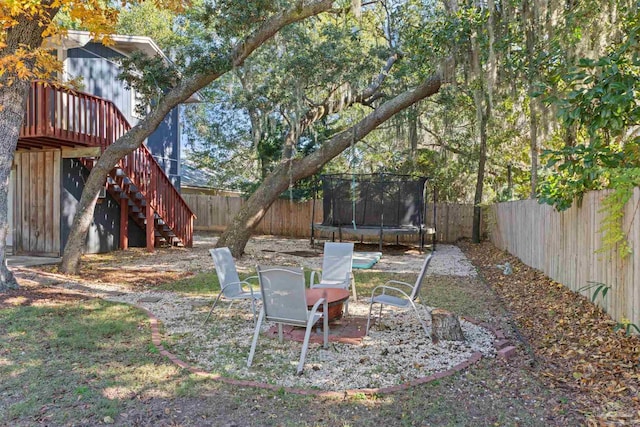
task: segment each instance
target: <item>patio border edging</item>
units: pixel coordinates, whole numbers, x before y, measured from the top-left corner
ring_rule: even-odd
[[[160,354],[166,357],[173,363],[197,376],[204,377],[232,385],[259,388],[278,392],[282,391],[299,395],[338,398],[364,394],[368,396],[379,394],[387,394],[405,390],[415,386],[428,383],[454,374],[465,369],[481,360],[483,354],[478,351],[474,352],[469,359],[456,365],[449,369],[397,385],[378,388],[349,389],[341,391],[331,391],[280,386],[256,381],[242,380],[230,378],[217,374],[213,374],[192,366],[164,348],[158,326],[160,322],[156,316],[145,307],[135,304],[136,307],[142,310],[149,316],[152,342],[158,349]],[[474,319],[463,317],[466,321],[486,328],[497,338],[504,337],[503,333],[484,322],[479,322]]]

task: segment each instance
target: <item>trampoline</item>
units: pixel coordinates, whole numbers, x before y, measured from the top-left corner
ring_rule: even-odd
[[[435,239],[435,228],[425,226],[425,216],[426,184],[429,178],[383,173],[385,174],[334,174],[321,176],[323,195],[323,223],[311,223],[311,243],[314,244],[315,231],[330,232],[334,241],[336,232],[340,240],[346,235],[357,236],[378,236],[380,250],[382,250],[384,235],[400,236],[407,235],[417,235],[420,248],[424,249],[424,239],[426,234],[432,234]],[[433,224],[435,223],[435,201],[434,199]]]

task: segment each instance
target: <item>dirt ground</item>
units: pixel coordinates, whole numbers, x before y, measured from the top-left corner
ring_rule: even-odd
[[[640,425],[639,375],[640,341],[613,331],[614,322],[582,296],[573,294],[488,243],[475,245],[462,241],[459,245],[478,270],[486,287],[482,295],[494,309],[495,318],[518,348],[517,355],[508,361],[486,360],[457,375],[401,393],[370,400],[314,400],[291,398],[275,393],[232,387],[215,382],[201,383],[194,386],[198,396],[189,394],[183,397],[152,397],[130,402],[117,421],[117,425],[217,425],[228,426],[261,425],[367,425],[375,424],[393,425]],[[152,254],[140,249],[84,258],[81,277],[70,277],[58,274],[55,266],[15,269],[22,289],[0,294],[0,308],[56,302],[60,304],[89,297],[80,291],[66,289],[57,285],[73,280],[140,288],[148,288],[212,268],[205,256],[213,241],[208,236],[192,249],[161,249]],[[513,275],[506,276],[496,266],[507,261],[513,265]],[[384,248],[401,254],[412,252],[411,248]],[[78,425],[90,425],[96,420],[87,420]]]

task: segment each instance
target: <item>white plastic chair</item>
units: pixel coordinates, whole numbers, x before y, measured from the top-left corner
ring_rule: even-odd
[[[426,324],[420,315],[418,310],[414,302],[420,296],[421,303],[424,306],[420,293],[420,289],[428,267],[433,255],[429,254],[425,259],[420,272],[416,281],[413,285],[405,282],[395,280],[391,280],[382,285],[375,287],[372,292],[366,330],[365,334],[368,335],[370,324],[372,308],[373,304],[380,304],[380,312],[379,317],[381,318],[383,305],[388,305],[400,308],[412,307],[428,337],[429,333]],[[404,289],[399,288],[399,284]],[[396,286],[388,286],[392,284]]]
[[[247,362],[247,368],[252,365],[261,325],[263,320],[277,322],[278,326],[279,341],[283,342],[282,325],[285,324],[302,327],[307,327],[297,368],[297,375],[301,374],[303,370],[311,332],[315,323],[323,316],[323,328],[324,348],[328,348],[328,336],[329,332],[328,317],[328,303],[326,298],[320,298],[309,311],[306,301],[304,272],[301,268],[291,267],[264,267],[258,266],[257,269],[263,304],[259,314],[255,329],[251,347]],[[322,304],[322,312],[318,311]]]
[[[340,288],[348,290],[351,285],[354,301],[357,301],[357,294],[355,284],[352,273],[352,268],[354,243],[343,243],[327,242],[324,246],[324,251],[322,268],[321,272],[312,271],[310,279],[310,288]],[[348,300],[345,304],[345,314],[348,314]]]
[[[222,297],[231,301],[229,307],[237,300],[250,298],[254,324],[256,320],[255,300],[261,299],[261,295],[259,291],[253,290],[250,284],[246,281],[252,279],[257,279],[257,276],[252,276],[241,281],[238,275],[234,260],[229,249],[226,247],[210,249],[210,253],[213,259],[221,290],[217,296],[203,324],[207,322],[214,310],[217,304]],[[242,286],[245,285],[246,289]]]

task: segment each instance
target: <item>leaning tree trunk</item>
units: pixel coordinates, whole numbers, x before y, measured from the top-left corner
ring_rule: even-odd
[[[6,263],[6,241],[10,224],[8,224],[8,205],[9,179],[18,138],[24,115],[25,107],[30,85],[29,81],[19,79],[12,70],[2,70],[5,72],[0,75],[0,291],[17,288],[18,284]],[[36,49],[42,44],[42,34],[46,27],[37,19],[22,15],[17,17],[18,23],[7,30],[6,35],[6,46],[0,50],[0,58],[5,58],[16,53],[19,48]],[[40,18],[45,22],[57,13],[58,8],[48,9]],[[32,58],[24,61],[29,70],[33,70],[34,64]],[[44,6],[52,3],[49,1],[44,1]]]
[[[92,219],[99,191],[104,184],[107,174],[120,160],[140,146],[143,142],[159,125],[172,108],[183,102],[198,90],[206,86],[233,68],[242,64],[249,55],[283,28],[288,25],[319,14],[330,9],[334,0],[315,0],[308,3],[300,2],[289,9],[271,16],[252,34],[237,43],[234,49],[227,53],[225,61],[215,61],[212,67],[208,58],[203,59],[201,64],[193,63],[193,69],[201,70],[182,80],[172,89],[166,93],[151,112],[127,133],[108,147],[100,157],[90,173],[77,208],[64,252],[60,271],[78,275],[82,250]]]
[[[324,165],[351,145],[353,140],[359,141],[381,124],[399,112],[421,100],[438,92],[443,82],[443,75],[447,76],[454,74],[440,71],[415,88],[404,92],[383,104],[352,127],[338,134],[322,145],[317,151],[303,158],[286,160],[279,165],[263,182],[249,198],[235,217],[217,242],[216,247],[229,247],[234,257],[240,257],[253,231],[277,197],[288,187],[290,182],[296,182],[317,173]],[[447,60],[447,66],[452,63]]]

